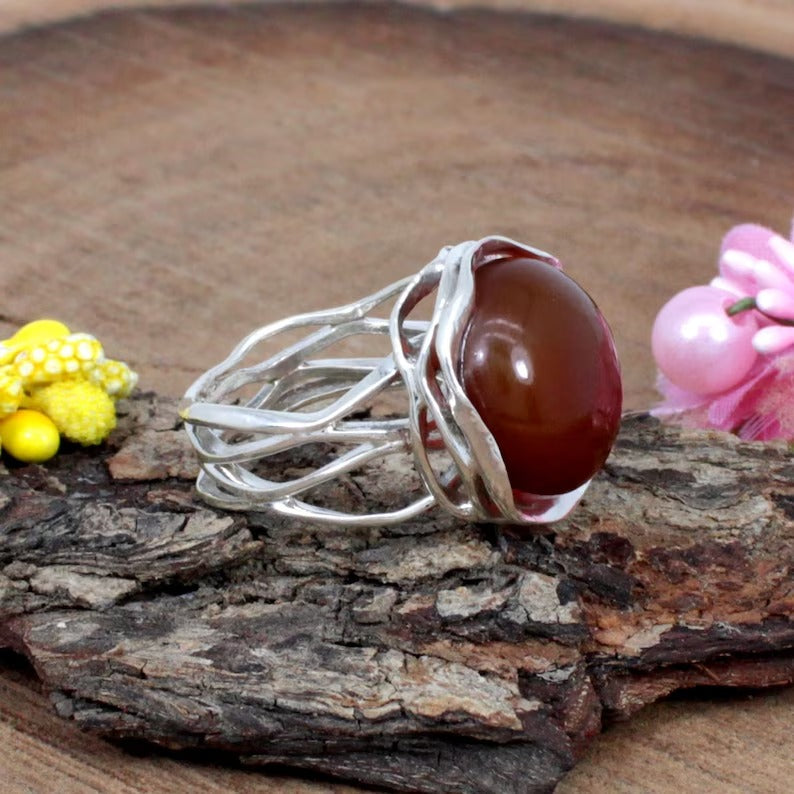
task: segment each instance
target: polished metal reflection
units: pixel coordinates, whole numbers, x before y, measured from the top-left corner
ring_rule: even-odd
[[[258,329],[241,341],[225,360],[201,376],[187,391],[182,416],[202,466],[196,486],[204,500],[227,509],[266,510],[316,522],[374,525],[394,524],[414,517],[437,504],[457,517],[474,521],[529,523],[553,521],[565,515],[584,493],[587,483],[564,496],[524,498],[517,506],[496,442],[465,394],[454,365],[473,306],[475,268],[506,257],[528,256],[557,266],[553,256],[503,237],[494,236],[446,247],[417,274],[344,307],[294,316]],[[311,502],[311,492],[322,484],[386,456],[410,453],[427,492],[407,505],[385,512],[354,514]],[[283,482],[270,480],[253,470],[272,456],[307,444],[329,443],[342,451],[332,460],[309,473]],[[393,352],[381,358],[314,358],[330,346],[357,335],[388,335]],[[406,389],[409,405],[408,415],[386,419],[360,418],[378,396],[389,389]],[[257,346],[285,332],[306,328],[306,337],[259,363],[243,365]],[[416,306],[435,292],[432,318],[426,322],[409,319]],[[372,314],[389,301],[395,301],[388,319]],[[443,450],[445,462],[440,468],[432,450]],[[241,389],[256,387],[254,396],[240,397]]]

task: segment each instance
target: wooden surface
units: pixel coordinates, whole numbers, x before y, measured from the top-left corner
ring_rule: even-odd
[[[468,7],[490,8],[499,10],[548,13],[586,19],[597,19],[638,26],[648,29],[676,32],[749,47],[790,57],[794,51],[794,14],[789,0],[404,0],[411,4],[443,10],[455,10]],[[0,0],[0,30],[14,30],[26,26],[89,13],[102,8],[154,7],[179,5],[173,0]],[[181,5],[227,6],[240,4],[244,0],[194,0]],[[314,0],[314,2],[334,2],[338,0]]]
[[[7,38],[0,49],[0,232],[4,332],[35,315],[53,314],[99,335],[111,354],[133,361],[147,386],[174,395],[252,326],[297,310],[342,302],[417,269],[441,244],[493,232],[508,234],[557,252],[601,305],[614,327],[624,363],[629,406],[642,408],[654,397],[647,335],[656,308],[679,287],[711,277],[719,237],[732,223],[754,219],[786,231],[790,215],[794,70],[791,62],[718,46],[599,26],[538,19],[518,13],[468,12],[444,16],[397,8],[270,8],[264,10],[153,12],[109,16]],[[569,791],[782,791],[790,777],[790,691],[748,701],[674,703],[651,710],[605,737],[560,788]],[[158,790],[161,772],[185,783],[280,790],[266,779],[148,758],[129,759],[54,722],[16,674],[7,676],[2,703],[8,779],[44,791],[51,764],[79,790],[92,786],[123,791]]]

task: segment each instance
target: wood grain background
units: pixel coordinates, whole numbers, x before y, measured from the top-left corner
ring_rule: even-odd
[[[676,32],[736,44],[791,57],[794,37],[794,20],[790,0],[445,0],[406,0],[420,6],[447,9],[474,7],[558,14],[579,18],[598,19],[639,26],[649,29]],[[30,24],[56,20],[105,8],[135,8],[179,5],[173,0],[0,0],[0,30],[13,30]],[[184,5],[224,6],[237,4],[241,0],[194,0]],[[337,0],[313,0],[317,2],[333,2]]]
[[[445,15],[390,5],[291,8],[274,5],[222,11],[128,12],[8,36],[0,44],[0,334],[35,316],[51,313],[100,336],[111,354],[134,362],[146,386],[175,395],[251,327],[291,312],[343,302],[417,269],[441,244],[493,232],[508,234],[556,252],[601,305],[616,331],[624,365],[629,407],[646,407],[654,397],[647,339],[654,312],[675,289],[710,277],[720,236],[733,223],[754,219],[787,232],[794,188],[794,63],[730,47],[601,25],[534,17],[521,11],[466,10]],[[653,708],[602,737],[560,791],[786,791],[792,776],[792,691],[774,694],[679,700]],[[322,783],[310,787],[148,754],[135,758],[79,734],[53,716],[26,672],[11,661],[0,683],[2,774],[11,790],[73,790],[343,791]],[[661,28],[675,27],[790,55],[793,20],[787,1],[748,3],[593,3],[584,10]],[[6,3],[0,5],[0,22],[7,27],[76,10],[77,3]],[[582,12],[582,3],[554,7]]]

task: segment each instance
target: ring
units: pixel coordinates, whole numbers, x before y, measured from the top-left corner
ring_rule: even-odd
[[[225,360],[199,377],[186,393],[180,413],[201,465],[196,489],[207,502],[227,509],[267,510],[310,521],[346,525],[386,525],[405,521],[437,505],[465,521],[529,524],[559,520],[572,510],[606,460],[620,425],[622,394],[620,370],[611,330],[590,296],[562,271],[559,261],[548,253],[497,235],[446,247],[418,273],[344,307],[298,315],[264,326],[244,338]],[[338,508],[320,486],[391,455],[409,455],[422,483],[420,496],[399,508],[355,514]],[[306,445],[321,445],[327,455],[311,470],[286,479],[277,455]],[[370,351],[377,340],[391,347],[383,356],[316,357],[334,346],[366,343]],[[379,418],[370,411],[376,400],[393,389],[408,399],[401,415]],[[286,333],[298,330],[305,335],[260,361],[254,358],[255,349]],[[435,292],[430,320],[413,318],[416,307]],[[373,316],[389,304],[389,317]]]

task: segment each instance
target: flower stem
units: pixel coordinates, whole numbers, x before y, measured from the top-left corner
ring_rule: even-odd
[[[754,309],[757,309],[756,298],[748,296],[737,301],[726,309],[727,316],[734,316],[742,312]]]

